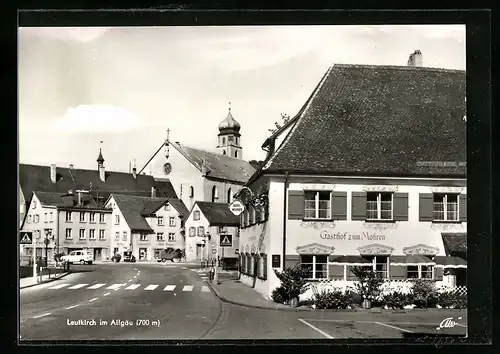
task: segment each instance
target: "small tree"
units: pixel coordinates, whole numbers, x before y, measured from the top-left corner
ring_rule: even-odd
[[[275,122],[274,121],[275,128],[268,129],[272,134],[278,130],[290,120],[290,116],[286,114],[281,113],[281,117],[282,121],[281,123]]]
[[[373,270],[372,268],[360,266],[352,267],[352,271],[356,277],[358,281],[356,285],[357,292],[361,295],[363,300],[368,300],[372,301],[378,297],[380,293],[380,287],[384,281],[381,275]]]
[[[283,272],[281,272],[275,269],[274,271],[276,275],[281,282],[280,289],[281,287],[280,293],[284,295],[286,301],[289,301],[293,299],[298,299],[299,296],[305,292],[308,288],[307,280],[308,272],[297,264],[294,268],[285,268]]]

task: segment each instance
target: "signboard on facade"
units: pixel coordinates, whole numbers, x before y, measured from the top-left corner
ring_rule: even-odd
[[[222,235],[220,235],[220,247],[232,247],[232,235],[226,234]]]
[[[372,232],[364,232],[353,234],[355,233],[343,232],[331,232],[326,230],[322,230],[320,234],[320,238],[324,240],[347,241],[359,241],[363,240],[376,241],[385,241],[387,237],[383,234],[380,234]]]
[[[237,199],[230,204],[229,208],[232,213],[237,216],[241,214],[245,209],[244,205],[239,201]]]
[[[272,257],[272,267],[275,268],[279,268],[281,265],[280,255],[278,254],[273,254]]]
[[[20,233],[20,244],[32,244],[33,240],[33,236],[31,231],[25,231]]]

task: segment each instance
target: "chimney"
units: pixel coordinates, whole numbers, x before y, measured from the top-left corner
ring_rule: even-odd
[[[153,187],[151,187],[151,196],[152,198],[156,198],[156,189],[153,185]]]
[[[409,57],[407,64],[408,66],[421,67],[423,66],[423,56],[420,50],[415,50]]]
[[[51,164],[50,167],[50,176],[52,183],[56,183],[57,182],[56,175],[56,164]]]
[[[133,178],[136,179],[137,177],[137,170],[135,166],[132,170]]]
[[[100,167],[99,165],[99,175],[102,182],[105,182],[105,168],[102,164]]]
[[[82,193],[83,192],[79,191],[77,193],[77,206],[81,207],[82,205]]]

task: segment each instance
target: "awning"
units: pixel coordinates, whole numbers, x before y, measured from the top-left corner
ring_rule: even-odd
[[[329,264],[338,265],[360,266],[368,266],[372,264],[371,262],[363,258],[362,256],[358,255],[335,255],[329,257]]]
[[[441,233],[442,236],[445,252],[448,255],[452,255],[455,253],[467,253],[467,233]]]
[[[412,266],[425,265],[429,266],[431,265],[435,265],[435,262],[428,257],[423,255],[406,255],[402,256],[390,256],[390,265],[393,266]]]
[[[467,262],[463,259],[459,257],[451,256],[452,257],[444,256],[435,256],[434,259],[437,268],[467,268]]]

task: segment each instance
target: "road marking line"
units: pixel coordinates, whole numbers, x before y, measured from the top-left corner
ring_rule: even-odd
[[[168,285],[162,290],[165,291],[173,291],[176,287],[176,285]]]
[[[331,336],[320,329],[305,321],[306,320],[298,319],[300,321],[306,325],[313,329],[327,338],[332,339],[334,339],[335,338]]]
[[[133,290],[137,289],[140,285],[141,284],[133,284],[124,289],[129,290]]]
[[[71,309],[79,306],[79,304],[78,304],[71,306],[64,309]]]
[[[143,290],[154,290],[160,285],[155,285],[151,284],[153,285],[149,285]]]
[[[379,322],[372,322],[379,325],[384,326],[401,331],[409,333],[413,333],[412,331],[408,330],[398,327],[394,326]]]
[[[105,283],[100,283],[93,285],[87,288],[88,289],[97,289],[107,284]]]
[[[33,317],[31,318],[35,319],[43,317],[50,315],[52,314],[50,313],[45,313],[45,314]]]
[[[98,299],[99,298],[94,298],[90,300],[88,301],[91,302],[92,302]]]
[[[132,279],[129,279],[128,282],[129,282],[133,281],[133,277]]]
[[[78,289],[83,287],[89,284],[77,284],[77,285],[67,288],[70,289]]]
[[[118,290],[119,287],[126,285],[127,284],[115,284],[113,285],[112,285],[106,288],[107,289],[111,289]]]
[[[60,284],[49,288],[50,289],[60,289],[66,286],[72,285],[70,284]]]
[[[189,286],[187,285],[183,287],[182,291],[191,291],[193,290],[193,286]]]
[[[108,292],[103,295],[106,296],[110,294],[110,292]]]
[[[202,286],[202,290],[200,291],[205,292],[210,292],[209,288],[207,287],[209,286]]]

